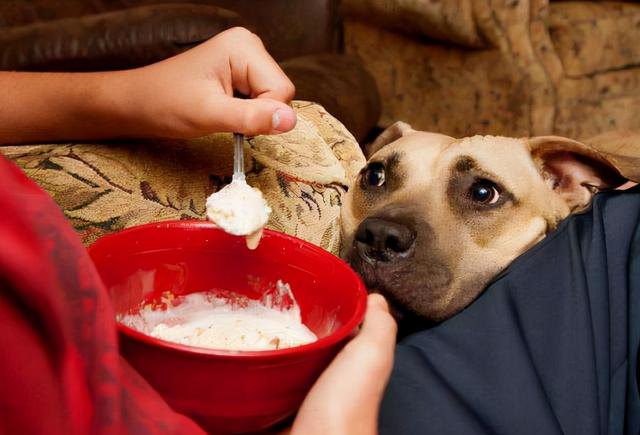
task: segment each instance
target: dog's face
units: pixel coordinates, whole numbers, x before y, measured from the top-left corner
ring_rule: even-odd
[[[443,135],[413,131],[404,123],[375,146],[380,149],[373,154],[347,194],[342,210],[342,255],[361,275],[369,288],[383,293],[397,311],[437,321],[450,317],[473,301],[491,280],[517,257],[541,239],[570,213],[587,208],[594,190],[623,183],[624,179],[607,163],[594,158],[595,154],[575,154],[576,142],[557,138],[546,138],[538,142],[520,139],[479,136],[457,140]]]

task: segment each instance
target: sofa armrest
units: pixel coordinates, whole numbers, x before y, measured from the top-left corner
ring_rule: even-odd
[[[55,71],[88,71],[120,69],[146,65],[173,55],[201,42],[230,27],[245,24],[241,17],[230,11],[212,6],[191,4],[146,6],[76,18],[67,18],[2,29],[0,33],[0,69],[7,70]]]

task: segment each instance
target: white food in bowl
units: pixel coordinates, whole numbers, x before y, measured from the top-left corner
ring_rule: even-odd
[[[147,304],[137,313],[120,316],[118,320],[129,327],[160,339],[181,344],[219,350],[249,351],[274,350],[298,346],[316,341],[318,337],[301,322],[300,309],[292,295],[288,285],[278,281],[276,294],[269,295],[260,300],[254,300],[243,297],[236,298],[221,297],[209,292],[195,293],[166,301],[166,311]]]

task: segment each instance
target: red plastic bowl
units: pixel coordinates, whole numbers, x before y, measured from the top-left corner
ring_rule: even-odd
[[[302,240],[272,231],[266,231],[258,248],[254,251],[247,250],[244,239],[226,234],[206,221],[172,221],[139,226],[100,238],[88,250],[108,290],[117,313],[125,313],[144,300],[156,299],[167,290],[177,295],[213,289],[224,289],[254,297],[256,278],[265,283],[281,279],[289,284],[301,310],[302,320],[319,338],[317,342],[297,347],[272,351],[240,352],[212,350],[171,343],[145,335],[123,325],[119,325],[121,352],[130,363],[167,401],[176,411],[191,416],[207,430],[216,433],[244,433],[264,430],[293,415],[316,379],[348,339],[363,317],[366,304],[366,290],[360,279],[347,264],[324,250]]]

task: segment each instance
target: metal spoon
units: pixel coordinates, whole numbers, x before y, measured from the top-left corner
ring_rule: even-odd
[[[234,181],[246,181],[244,170],[244,135],[240,133],[234,133],[234,167],[232,179]]]

